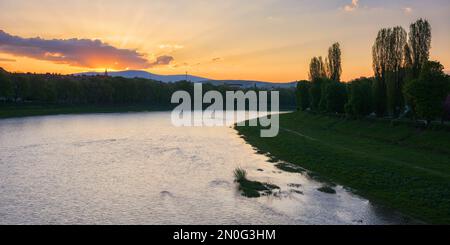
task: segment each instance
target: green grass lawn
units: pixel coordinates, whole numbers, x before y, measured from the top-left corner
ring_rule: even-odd
[[[390,207],[410,216],[428,223],[439,224],[450,224],[450,132],[443,130],[422,130],[406,125],[393,126],[388,122],[361,120],[349,120],[321,115],[315,115],[307,113],[296,112],[280,116],[281,131],[276,138],[260,138],[260,129],[256,127],[238,127],[237,130],[244,135],[248,142],[265,152],[269,152],[276,157],[300,166],[314,172],[327,180],[349,187],[356,193],[380,204]]]
[[[50,105],[46,104],[40,105],[0,105],[0,118],[26,117],[31,116],[53,115],[68,114],[76,114],[99,113],[106,113],[129,112],[156,111],[163,111],[170,110],[170,106],[160,106],[138,105],[128,105],[106,106],[95,105],[85,106],[74,106]]]

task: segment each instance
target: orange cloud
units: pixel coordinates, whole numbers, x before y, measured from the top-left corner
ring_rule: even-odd
[[[413,11],[414,10],[410,7],[405,7],[404,9],[403,7],[403,12],[408,15],[412,13]]]
[[[350,12],[356,10],[359,6],[359,0],[352,0],[352,3],[350,4],[345,6],[344,9],[345,11]]]
[[[151,62],[146,59],[144,55],[139,53],[135,50],[125,49],[120,49],[112,46],[99,40],[81,39],[55,39],[29,38],[23,38],[18,36],[14,36],[0,30],[0,52],[10,54],[15,56],[32,58],[40,60],[44,60],[59,64],[66,64],[72,66],[90,68],[133,69],[145,69],[157,66],[170,64],[175,59],[171,56],[164,55],[157,57],[155,61]]]

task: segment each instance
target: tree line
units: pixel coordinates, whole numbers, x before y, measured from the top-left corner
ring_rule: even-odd
[[[172,106],[171,101],[172,94],[176,91],[188,91],[193,97],[194,84],[188,81],[181,81],[173,83],[165,83],[158,81],[141,78],[130,78],[103,76],[79,76],[52,74],[9,73],[0,67],[0,104],[12,104],[16,105],[29,104],[83,105],[145,105]],[[295,89],[276,88],[280,93],[280,104],[281,108],[296,108],[296,94]],[[223,85],[204,84],[203,89],[204,93],[213,90],[218,91],[225,97],[226,91],[242,90],[245,92],[249,90]],[[255,88],[251,90],[264,90]]]
[[[429,60],[431,44],[431,26],[427,20],[420,19],[410,25],[409,35],[401,26],[381,29],[376,38],[372,49],[374,77],[368,78],[363,77],[346,83],[341,82],[340,77],[342,73],[342,63],[341,52],[339,43],[333,44],[328,51],[328,55],[324,60],[321,56],[312,58],[309,69],[309,81],[299,81],[297,87],[297,93],[298,109],[332,113],[344,113],[350,116],[359,117],[368,116],[372,114],[381,117],[397,118],[406,116],[423,119],[429,122],[437,119],[450,120],[450,77],[444,73],[444,67],[438,62]]]

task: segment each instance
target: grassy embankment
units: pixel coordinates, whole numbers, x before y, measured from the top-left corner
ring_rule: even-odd
[[[52,115],[75,114],[103,113],[135,112],[154,111],[164,111],[171,110],[170,106],[159,106],[137,105],[128,105],[106,106],[93,105],[87,106],[74,106],[50,105],[46,104],[38,105],[16,105],[0,104],[0,119],[5,118],[26,117],[33,116]]]
[[[260,154],[268,152],[275,157],[302,167],[317,174],[322,178],[350,188],[357,194],[428,223],[441,224],[450,224],[450,132],[443,130],[421,130],[411,126],[401,125],[394,126],[389,122],[362,120],[349,120],[322,115],[297,112],[281,115],[280,122],[281,127],[280,134],[274,138],[259,138],[260,129],[256,127],[238,127],[237,129],[247,141],[259,149]]]

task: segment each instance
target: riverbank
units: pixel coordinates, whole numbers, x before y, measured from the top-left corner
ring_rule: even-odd
[[[450,224],[450,132],[443,130],[424,130],[406,125],[397,125],[387,122],[363,120],[351,120],[321,115],[315,115],[307,113],[296,112],[280,115],[281,132],[276,138],[259,138],[260,129],[256,127],[236,127],[249,143],[258,148],[262,152],[268,152],[275,157],[302,167],[314,172],[327,180],[349,187],[357,194],[376,202],[428,223],[439,224]]]
[[[43,105],[7,105],[0,105],[0,119],[22,117],[53,115],[76,114],[108,113],[134,112],[157,111],[168,111],[172,109],[171,107],[167,106],[141,105],[132,105],[102,106],[98,105],[82,106],[70,106],[42,104]]]

